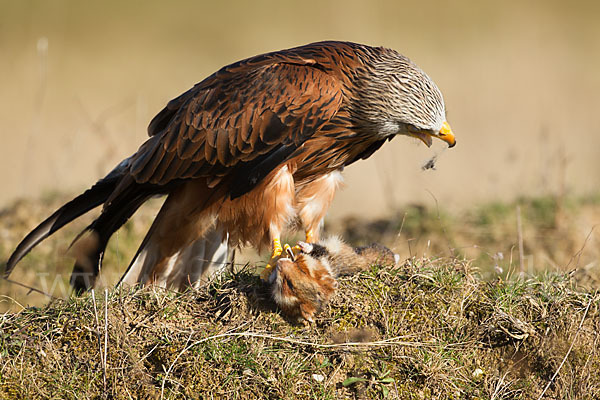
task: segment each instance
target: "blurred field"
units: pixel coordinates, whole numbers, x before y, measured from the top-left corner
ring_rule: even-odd
[[[120,1],[84,2],[73,0],[0,1],[0,268],[20,239],[55,208],[91,184],[144,142],[147,123],[169,100],[224,65],[255,54],[326,39],[347,40],[394,48],[410,57],[437,82],[445,97],[449,119],[459,144],[450,151],[438,142],[431,150],[411,139],[397,138],[367,160],[346,169],[347,188],[338,194],[326,223],[327,234],[340,234],[353,245],[381,241],[408,261],[394,270],[376,269],[343,281],[338,293],[311,331],[282,320],[255,274],[265,262],[250,250],[238,259],[244,271],[203,291],[175,294],[148,289],[133,293],[111,292],[104,321],[108,368],[97,348],[102,333],[90,296],[48,302],[46,295],[0,280],[0,362],[0,392],[6,397],[94,397],[100,395],[156,397],[163,387],[167,397],[193,396],[216,387],[221,393],[282,398],[396,397],[401,398],[537,398],[547,384],[551,398],[594,398],[598,396],[598,305],[600,238],[594,228],[600,223],[600,124],[594,119],[600,109],[600,7],[599,1],[434,1],[428,2],[343,0],[290,2]],[[89,214],[40,245],[16,267],[11,279],[61,298],[67,297],[72,260],[65,254],[71,240],[94,217]],[[152,200],[109,243],[99,287],[112,287],[127,265],[160,204]],[[369,330],[386,345],[349,350],[335,339]],[[421,170],[422,164],[436,155],[436,170]]]
[[[1,204],[18,197],[35,197],[47,190],[74,191],[88,186],[121,159],[131,154],[144,139],[147,122],[169,100],[225,64],[255,54],[325,39],[339,39],[392,47],[409,56],[434,78],[445,95],[449,119],[458,137],[458,147],[443,152],[441,142],[433,151],[410,139],[397,138],[369,160],[347,170],[347,189],[339,195],[330,213],[333,218],[359,212],[363,215],[381,216],[408,202],[423,202],[433,206],[432,196],[451,209],[462,209],[483,200],[506,200],[522,195],[548,195],[563,190],[577,194],[593,193],[600,185],[599,164],[600,126],[594,118],[600,108],[600,3],[592,1],[567,2],[555,1],[485,1],[421,2],[386,1],[220,2],[105,1],[96,3],[73,1],[0,1],[0,138]],[[421,164],[439,152],[436,171],[421,171]]]

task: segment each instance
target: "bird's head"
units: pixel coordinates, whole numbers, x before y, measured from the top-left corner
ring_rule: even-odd
[[[447,142],[450,148],[457,144],[454,135],[446,119],[445,107],[442,94],[434,82],[418,67],[407,58],[393,50],[378,48],[376,53],[371,55],[357,88],[354,106],[355,114],[365,127],[375,134],[387,137],[394,135],[405,135],[417,138],[424,142],[427,146],[431,146],[433,137]]]

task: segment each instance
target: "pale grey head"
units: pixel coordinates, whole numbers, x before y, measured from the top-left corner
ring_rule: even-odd
[[[354,91],[354,101],[352,107],[353,115],[359,127],[370,134],[386,137],[394,135],[406,135],[418,138],[426,144],[431,146],[431,138],[436,137],[445,141],[452,147],[455,143],[454,136],[446,120],[446,113],[443,97],[437,86],[430,77],[406,57],[393,50],[384,48],[373,48],[364,59],[365,68],[360,72],[362,76]]]

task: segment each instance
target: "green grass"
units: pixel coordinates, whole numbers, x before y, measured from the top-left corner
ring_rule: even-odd
[[[329,305],[312,326],[297,325],[281,316],[251,264],[201,290],[181,294],[150,288],[139,290],[109,290],[106,311],[103,289],[97,290],[95,302],[90,296],[49,301],[41,294],[32,294],[7,282],[0,283],[5,314],[0,317],[0,398],[261,398],[336,399],[340,398],[445,399],[536,399],[548,385],[544,398],[588,399],[600,396],[599,305],[597,275],[587,266],[597,259],[599,244],[593,237],[587,240],[580,221],[592,221],[598,213],[598,202],[594,199],[521,199],[511,204],[488,203],[459,216],[414,205],[379,221],[354,220],[337,232],[354,244],[382,242],[394,248],[406,261],[396,268],[374,268],[343,280]],[[59,294],[67,284],[71,265],[63,253],[75,234],[89,222],[89,218],[64,229],[25,258],[10,278]],[[4,259],[25,233],[67,198],[54,194],[41,201],[18,202],[0,213],[0,257]],[[110,288],[131,257],[156,211],[156,203],[144,209],[113,238],[105,259],[104,281]],[[522,211],[524,250],[534,257],[533,269],[518,273],[516,206]],[[547,271],[537,260],[549,256],[559,268]],[[572,257],[582,248],[581,257]]]
[[[521,198],[508,203],[494,202],[482,204],[460,213],[451,214],[447,210],[415,205],[403,207],[388,217],[373,221],[352,217],[337,223],[333,230],[352,243],[361,244],[375,242],[383,243],[392,248],[404,258],[415,256],[456,257],[471,260],[471,265],[479,270],[486,279],[494,279],[499,276],[505,278],[521,269],[518,252],[519,234],[517,226],[517,213],[520,212],[524,253],[524,272],[531,276],[548,270],[559,271],[570,271],[577,268],[576,278],[581,282],[589,282],[591,287],[598,287],[600,280],[599,268],[586,269],[581,267],[596,265],[600,254],[600,241],[591,233],[600,217],[600,209],[597,196],[590,195],[582,198],[544,196],[531,198]]]
[[[0,397],[13,398],[181,398],[273,398],[328,399],[346,398],[531,399],[539,396],[558,370],[545,398],[592,398],[600,396],[600,352],[598,344],[600,294],[578,290],[567,275],[549,274],[530,279],[484,281],[463,261],[452,259],[413,259],[396,268],[379,268],[342,280],[339,290],[328,307],[311,326],[294,325],[280,315],[270,299],[267,287],[247,270],[220,279],[205,289],[178,294],[155,289],[109,291],[106,305],[102,291],[97,293],[95,302],[90,296],[57,301],[44,307],[5,314],[0,321]],[[106,368],[101,358],[106,350]]]

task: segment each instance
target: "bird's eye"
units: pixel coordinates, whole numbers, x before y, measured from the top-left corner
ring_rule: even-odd
[[[407,128],[408,131],[413,133],[417,133],[423,130],[411,124],[406,124]]]

